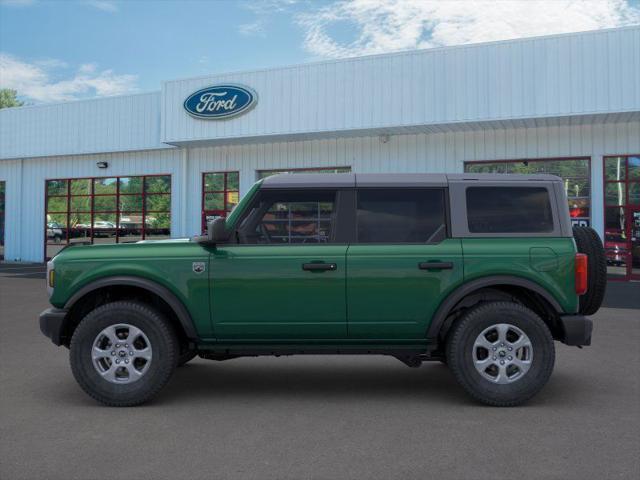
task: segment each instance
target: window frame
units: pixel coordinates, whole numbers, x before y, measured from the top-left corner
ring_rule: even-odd
[[[0,260],[4,260],[5,256],[4,252],[6,247],[6,229],[5,231],[6,223],[5,225],[6,217],[6,183],[7,183],[4,179],[0,179],[0,244],[2,248],[2,252],[0,254]]]
[[[559,192],[556,188],[556,182],[559,188],[563,188],[558,182],[546,181],[527,182],[523,181],[509,181],[497,180],[493,181],[471,182],[463,180],[452,180],[449,184],[451,203],[451,229],[453,238],[521,238],[544,237],[567,237],[572,236],[570,224],[565,225],[561,220],[557,198]],[[548,191],[553,221],[553,229],[549,232],[538,232],[524,233],[520,232],[504,233],[478,233],[470,232],[468,225],[467,201],[466,190],[475,187],[482,187],[509,188],[513,187],[528,188],[544,188]]]
[[[328,188],[287,189],[266,189],[260,190],[247,207],[237,222],[238,226],[228,242],[238,246],[251,247],[296,247],[348,245],[352,238],[351,228],[355,223],[351,214],[353,210],[355,197],[352,189]],[[245,243],[240,241],[244,231],[252,231],[257,226],[257,222],[245,223],[254,210],[266,196],[281,193],[301,193],[308,194],[314,191],[334,193],[334,219],[332,227],[334,231],[334,241],[326,243]]]
[[[507,234],[522,233],[527,236],[530,235],[547,234],[554,231],[555,225],[555,218],[554,218],[552,197],[548,188],[541,186],[526,184],[518,186],[512,185],[498,186],[500,187],[480,185],[468,185],[465,189],[465,202],[467,213],[467,228],[470,233],[474,235],[483,234],[489,234],[493,236],[499,236]],[[469,198],[471,191],[482,190],[496,191],[501,189],[518,190],[522,193],[528,189],[546,192],[546,201],[543,206],[545,211],[541,212],[545,217],[550,214],[550,227],[543,230],[523,231],[513,230],[515,231],[503,231],[499,230],[493,231],[478,231],[471,228],[469,206],[473,204],[473,199]],[[506,214],[506,208],[502,211]],[[497,204],[493,202],[494,206]],[[506,221],[501,224],[504,225]]]
[[[634,157],[640,157],[640,154],[617,154],[603,155],[602,159],[603,199],[603,229],[604,237],[603,244],[606,251],[608,241],[606,240],[607,234],[607,213],[608,209],[621,209],[626,219],[632,218],[632,212],[640,210],[640,204],[633,204],[629,202],[629,198],[630,184],[636,184],[640,185],[640,178],[629,180],[629,158]],[[627,258],[625,275],[614,275],[608,273],[607,278],[610,281],[619,281],[640,280],[640,274],[633,274],[633,247],[630,233],[632,230],[631,222],[625,222],[625,228],[624,233],[626,234]],[[606,164],[608,159],[617,158],[624,157],[625,175],[623,180],[609,180],[606,176]],[[607,204],[606,192],[608,184],[621,184],[625,186],[625,203],[622,205]]]
[[[229,170],[227,171],[210,171],[202,172],[201,179],[201,226],[202,232],[206,232],[207,228],[207,218],[211,213],[222,212],[219,216],[225,218],[232,212],[227,210],[228,199],[227,195],[234,192],[238,194],[238,200],[240,197],[240,172],[236,170]],[[205,203],[206,195],[212,193],[223,193],[224,205],[223,210],[215,209],[205,209]],[[224,190],[206,190],[206,185],[205,181],[206,175],[210,175],[213,174],[224,174]],[[229,174],[238,174],[238,189],[228,189],[228,180]]]
[[[433,186],[429,187],[408,187],[391,186],[387,187],[357,187],[353,189],[354,193],[354,199],[353,212],[354,218],[352,236],[352,244],[357,245],[438,245],[447,239],[451,238],[451,221],[450,210],[449,191],[448,187]],[[445,229],[444,236],[436,237],[436,239],[430,242],[360,242],[358,238],[358,208],[359,192],[368,190],[370,191],[393,190],[399,190],[403,191],[412,190],[440,190],[443,196],[444,220]]]
[[[474,160],[464,161],[463,166],[464,173],[474,174],[479,172],[467,172],[467,166],[472,165],[495,164],[537,163],[571,161],[581,160],[587,162],[587,173],[586,177],[577,176],[567,177],[573,179],[587,179],[589,187],[589,196],[572,197],[570,198],[588,199],[589,215],[585,217],[571,217],[571,225],[581,225],[584,220],[587,220],[589,226],[593,226],[593,187],[591,166],[592,164],[592,156],[561,156],[559,157],[527,158],[517,158],[494,160]],[[567,194],[567,201],[571,200]]]
[[[67,246],[73,243],[84,244],[94,244],[96,215],[115,215],[115,226],[113,230],[115,243],[130,243],[120,241],[121,236],[120,218],[122,214],[141,214],[140,240],[144,240],[148,237],[147,232],[157,230],[146,225],[147,215],[155,213],[168,214],[170,219],[172,215],[172,209],[173,179],[171,173],[158,173],[160,174],[91,176],[62,178],[48,178],[44,180],[44,217],[43,232],[44,236],[43,243],[45,260],[52,258],[47,255],[47,246]],[[71,213],[90,216],[89,235],[85,241],[79,242],[71,242],[70,229]],[[60,243],[50,242],[47,235],[48,227],[48,222],[47,218],[49,214],[58,215],[65,215],[64,235]],[[170,190],[166,192],[147,192],[147,178],[168,177]],[[147,197],[169,196],[170,200],[169,210],[148,210],[147,205]],[[131,193],[120,193],[121,179],[140,178],[142,182],[141,192]],[[122,196],[141,196],[142,205],[140,211],[121,210],[121,201]],[[115,193],[95,193],[96,180],[115,179]],[[115,210],[95,210],[95,197],[115,197]],[[91,182],[89,193],[71,194],[71,185],[73,181],[81,181],[84,180]],[[73,198],[86,198],[90,200],[89,210],[71,211],[71,203]],[[49,198],[66,198],[66,211],[49,211]],[[49,195],[48,190],[49,182],[66,182],[64,189],[66,193]],[[169,226],[169,232],[171,232],[171,220]]]

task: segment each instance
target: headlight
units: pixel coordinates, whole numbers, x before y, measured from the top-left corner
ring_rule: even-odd
[[[49,296],[51,296],[52,295],[55,284],[55,273],[53,261],[49,261],[47,264],[47,276],[46,274],[47,290]]]

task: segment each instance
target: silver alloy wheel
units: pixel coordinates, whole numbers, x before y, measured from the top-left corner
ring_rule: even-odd
[[[109,326],[100,332],[93,342],[91,355],[94,367],[103,378],[111,383],[126,384],[139,380],[149,369],[152,359],[152,348],[149,340],[142,330],[132,325],[123,323]]]
[[[514,382],[520,379],[527,373],[531,366],[533,358],[533,349],[531,341],[521,329],[510,324],[501,323],[490,326],[481,332],[474,342],[472,355],[475,368],[483,378],[498,384],[506,384]]]

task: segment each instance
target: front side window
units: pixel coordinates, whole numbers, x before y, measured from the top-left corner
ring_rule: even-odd
[[[467,214],[469,233],[541,233],[553,231],[553,219],[548,190],[543,187],[470,187],[466,189]]]
[[[444,189],[361,189],[357,195],[357,239],[359,243],[430,243],[440,241],[446,236],[446,225]]]
[[[240,237],[241,243],[252,244],[323,244],[335,242],[336,193],[325,191],[308,191],[306,192],[270,192],[262,194],[240,227]]]

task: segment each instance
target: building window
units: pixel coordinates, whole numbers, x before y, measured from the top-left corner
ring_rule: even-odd
[[[127,243],[147,239],[158,239],[170,237],[171,216],[171,175],[151,175],[147,176],[97,178],[58,179],[46,181],[46,193],[45,258],[50,258],[66,245],[73,243]]]
[[[262,170],[258,171],[258,179],[265,178],[276,174],[287,173],[351,173],[351,167],[321,167],[319,168],[312,168],[288,169]]]
[[[5,231],[5,194],[6,184],[4,181],[0,181],[0,260],[4,260]]]
[[[604,158],[604,189],[605,247],[609,274],[612,278],[629,279],[640,279],[640,154],[629,156],[612,156]]]
[[[563,179],[565,191],[568,198],[570,216],[574,225],[590,225],[591,214],[590,209],[591,186],[590,177],[590,160],[587,156],[577,158],[549,159],[536,159],[496,161],[465,162],[464,168],[465,172],[474,173],[500,173],[523,174],[550,174],[558,176]]]
[[[206,230],[207,222],[219,217],[226,217],[233,209],[237,204],[239,200],[239,172],[211,172],[203,173],[202,204],[202,232]]]

